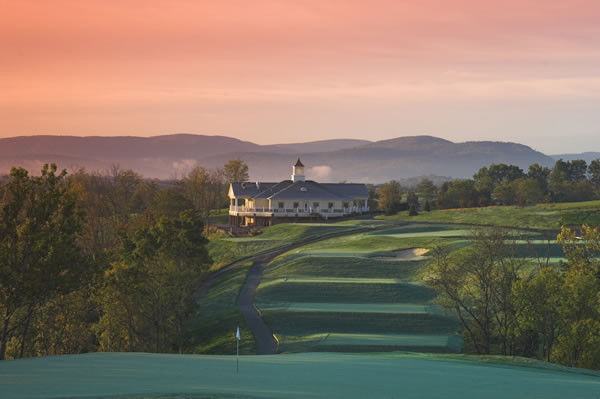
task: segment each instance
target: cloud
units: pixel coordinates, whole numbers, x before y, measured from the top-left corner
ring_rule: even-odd
[[[332,169],[330,166],[324,165],[318,165],[320,166],[315,166],[309,169],[309,177],[319,180],[326,179],[330,177],[331,177]]]
[[[195,160],[190,159],[186,159],[179,161],[174,161],[171,166],[175,169],[182,171],[190,170],[197,166],[197,161]]]

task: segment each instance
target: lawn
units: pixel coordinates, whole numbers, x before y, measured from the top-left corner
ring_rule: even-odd
[[[507,398],[549,399],[560,398],[597,399],[600,391],[600,378],[597,372],[565,368],[527,359],[494,357],[480,358],[458,355],[427,355],[410,353],[366,354],[326,353],[308,353],[266,356],[241,356],[239,374],[235,373],[235,356],[220,356],[126,353],[99,353],[95,354],[53,356],[0,362],[0,391],[3,399],[60,398],[208,398],[232,399],[237,398],[424,398],[462,399],[466,397],[494,399]],[[330,336],[332,340],[352,340],[350,336]],[[439,338],[431,337],[432,345]]]
[[[480,224],[524,228],[549,229],[560,229],[561,225],[576,225],[587,224],[600,227],[600,201],[552,204],[542,204],[527,207],[509,206],[498,206],[479,208],[436,210],[429,212],[420,212],[418,216],[408,216],[407,210],[392,216],[377,216],[379,220],[447,223]]]
[[[256,347],[252,333],[247,327],[237,305],[237,299],[239,291],[244,283],[248,272],[253,263],[248,261],[231,272],[223,276],[212,285],[198,307],[196,314],[192,317],[187,326],[191,333],[192,338],[190,353],[217,354],[231,354],[236,352],[236,341],[235,334],[237,326],[240,325],[240,332],[243,339],[240,348],[242,354],[256,354]]]
[[[355,225],[351,224],[312,224],[306,223],[304,224],[281,224],[265,228],[261,234],[251,237],[236,238],[225,235],[213,235],[208,245],[209,252],[214,262],[212,270],[217,270],[222,267],[235,261],[255,254],[263,251],[296,243],[320,237],[321,236],[338,232],[349,231],[362,228],[359,224]]]

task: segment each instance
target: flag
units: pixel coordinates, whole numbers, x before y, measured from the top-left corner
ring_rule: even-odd
[[[238,325],[236,334],[236,338],[239,342],[240,338],[240,334],[239,327]]]

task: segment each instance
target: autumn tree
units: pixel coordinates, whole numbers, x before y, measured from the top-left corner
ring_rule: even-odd
[[[240,182],[247,181],[249,178],[248,170],[249,171],[248,165],[242,160],[239,158],[232,160],[228,161],[224,166],[224,171],[225,179],[227,183]]]
[[[208,226],[210,220],[211,211],[221,208],[224,204],[225,200],[225,182],[223,176],[223,172],[219,170],[210,170],[200,167],[196,167],[183,179],[183,184],[185,196],[191,201],[195,209],[203,213],[205,222]]]
[[[394,180],[392,180],[379,188],[378,193],[379,197],[378,206],[379,209],[384,211],[386,214],[390,215],[396,213],[400,209],[402,196],[400,183]]]

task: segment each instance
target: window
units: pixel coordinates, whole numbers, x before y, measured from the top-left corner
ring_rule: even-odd
[[[231,206],[234,206],[235,204],[235,199],[231,199]]]
[[[349,203],[347,202],[343,202],[343,206],[344,208],[348,208],[349,207]]]
[[[284,202],[278,202],[278,207],[279,209],[283,209],[284,207]]]
[[[313,208],[315,208],[315,209],[319,207],[319,202],[313,202]]]
[[[334,203],[333,202],[329,202],[328,204],[328,208],[331,209],[334,207]]]
[[[298,208],[299,207],[299,203],[298,202],[294,202],[293,204],[293,208]]]
[[[357,200],[353,200],[353,206],[356,207],[357,205]]]

